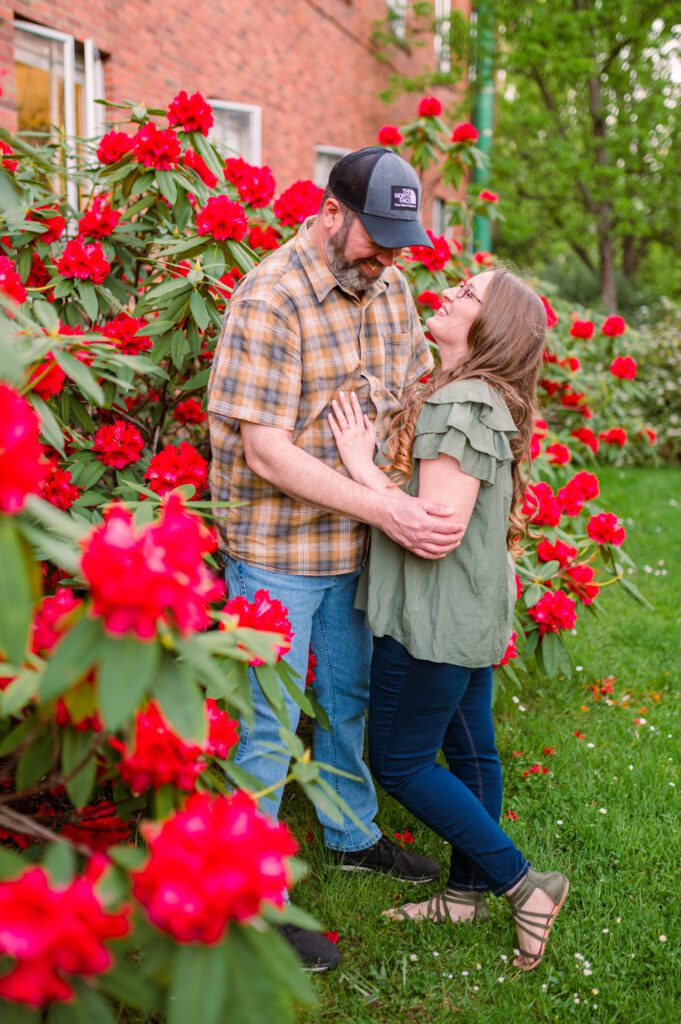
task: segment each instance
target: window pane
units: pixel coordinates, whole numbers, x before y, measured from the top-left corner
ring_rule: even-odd
[[[53,126],[64,131],[64,45],[62,41],[42,37],[25,29],[15,28],[14,34],[18,124],[19,130],[31,133],[50,133]],[[75,85],[76,132],[81,135],[84,123],[84,63],[82,53],[76,52],[74,73]],[[36,136],[30,140],[37,144],[47,141]]]
[[[326,187],[331,170],[335,164],[339,160],[351,150],[345,149],[339,149],[323,148],[321,147],[316,150],[315,157],[315,164],[314,181],[317,186],[322,188]]]
[[[210,141],[226,149],[229,156],[240,156],[249,161],[253,160],[251,140],[251,124],[252,114],[248,111],[242,111],[221,107],[213,107],[214,125],[210,135]]]

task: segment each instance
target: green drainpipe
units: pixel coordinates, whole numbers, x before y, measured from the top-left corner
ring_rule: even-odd
[[[487,187],[490,181],[494,117],[495,90],[494,81],[495,23],[494,0],[478,0],[476,7],[476,49],[475,64],[476,70],[473,121],[479,133],[478,147],[487,157],[486,167],[473,169],[473,182],[477,191]],[[492,226],[489,219],[477,216],[474,219],[474,251],[492,251]]]

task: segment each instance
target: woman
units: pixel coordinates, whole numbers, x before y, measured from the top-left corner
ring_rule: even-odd
[[[467,529],[459,548],[438,561],[422,560],[373,529],[369,561],[361,580],[356,605],[366,610],[374,636],[369,721],[370,768],[384,789],[452,845],[448,887],[435,898],[387,912],[389,916],[455,921],[487,920],[486,890],[507,897],[516,925],[520,952],[513,964],[524,971],[534,969],[543,957],[549,932],[567,894],[569,881],[562,874],[536,872],[500,827],[502,784],[491,713],[492,665],[501,659],[510,636],[516,595],[513,561],[507,547],[517,544],[525,525],[515,510],[524,488],[519,462],[529,451],[537,373],[545,341],[545,311],[539,298],[529,286],[507,271],[498,268],[444,292],[442,306],[427,322],[440,351],[440,366],[429,382],[410,395],[381,454],[381,461],[408,482],[408,493],[450,505]],[[353,479],[376,490],[394,490],[395,484],[374,463],[375,432],[354,396],[340,395],[329,418],[343,460]],[[435,762],[442,749],[449,770]]]

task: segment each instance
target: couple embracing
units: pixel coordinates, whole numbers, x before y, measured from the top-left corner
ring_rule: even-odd
[[[512,553],[524,531],[516,510],[523,487],[520,462],[529,452],[537,374],[544,346],[545,314],[541,300],[529,286],[505,269],[489,271],[442,293],[442,306],[427,323],[440,357],[434,373],[432,359],[407,283],[394,263],[403,247],[432,244],[418,219],[420,180],[410,165],[388,149],[372,147],[349,154],[333,167],[318,215],[245,277],[233,295],[215,356],[209,387],[213,498],[244,503],[224,510],[219,521],[229,594],[251,600],[263,588],[286,605],[294,634],[286,659],[304,683],[310,643],[317,659],[316,693],[331,721],[331,732],[315,727],[314,758],[350,774],[327,777],[364,828],[345,818],[342,825],[318,813],[330,857],[341,870],[388,872],[409,883],[435,882],[440,874],[437,862],[394,845],[379,831],[373,779],[452,847],[446,887],[432,898],[388,910],[388,916],[444,922],[487,920],[486,892],[506,897],[518,932],[516,967],[531,970],[542,959],[550,930],[567,894],[568,881],[561,873],[536,871],[501,828],[502,782],[491,712],[492,672],[511,636],[515,589]],[[262,806],[276,817],[287,766],[266,756],[268,745],[279,743],[279,725],[253,677],[254,726],[243,723],[235,763],[275,792]],[[337,966],[340,951],[319,933],[285,925],[281,929],[307,968],[320,971]],[[367,706],[370,774],[362,758]],[[297,727],[299,708],[286,694],[292,731]],[[448,767],[436,762],[442,750]]]

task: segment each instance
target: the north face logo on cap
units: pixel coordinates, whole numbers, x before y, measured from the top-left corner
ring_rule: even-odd
[[[414,188],[401,186],[391,186],[391,210],[409,210],[418,211],[418,190]]]

